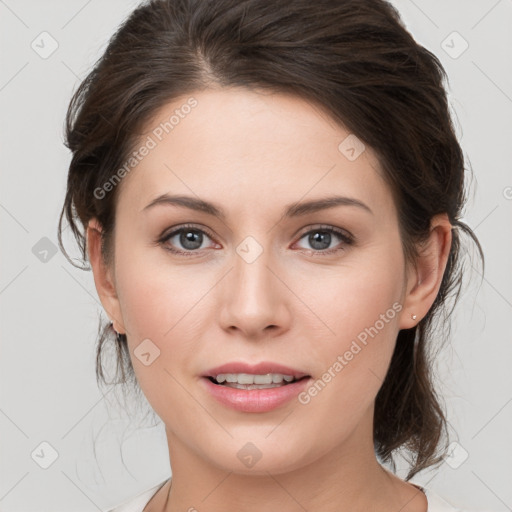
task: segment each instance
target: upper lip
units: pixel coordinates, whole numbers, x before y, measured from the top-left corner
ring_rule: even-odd
[[[251,365],[243,362],[229,362],[206,371],[203,375],[203,377],[216,377],[220,374],[239,374],[241,373],[259,375],[263,375],[271,373],[276,373],[286,375],[292,375],[296,380],[309,375],[308,374],[275,362],[261,362],[255,365]]]

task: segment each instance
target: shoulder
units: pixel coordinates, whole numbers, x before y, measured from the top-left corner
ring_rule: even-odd
[[[450,502],[448,501],[432,490],[424,487],[423,490],[427,497],[428,505],[428,512],[463,512],[462,510]]]
[[[450,500],[444,498],[432,490],[427,488],[423,487],[423,490],[427,498],[428,504],[428,512],[482,512],[486,512],[481,510],[480,511],[476,511],[476,509],[469,509],[462,505],[458,505],[454,503]]]
[[[128,500],[124,501],[115,507],[106,512],[143,512],[144,508],[150,500],[165,483],[167,483],[169,479],[165,480],[135,496]],[[461,508],[449,501],[445,499],[432,490],[418,485],[426,495],[428,503],[428,512],[473,512],[469,509],[465,508]]]
[[[144,508],[151,499],[157,492],[169,479],[167,479],[127,500],[124,501],[113,508],[112,508],[105,512],[143,512]]]

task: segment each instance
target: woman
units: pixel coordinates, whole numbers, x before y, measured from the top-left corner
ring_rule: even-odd
[[[251,510],[367,510],[415,512],[456,510],[430,490],[408,482],[417,472],[441,463],[447,451],[446,419],[432,382],[430,349],[442,340],[433,331],[461,283],[460,242],[463,231],[481,248],[471,229],[460,220],[464,201],[464,158],[450,120],[440,61],[409,35],[393,6],[381,0],[287,0],[273,3],[261,0],[153,0],[138,7],[113,36],[106,51],[72,99],[67,118],[67,144],[73,153],[63,211],[86,258],[90,261],[98,294],[111,321],[104,326],[98,345],[97,381],[106,384],[101,355],[106,344],[116,343],[121,384],[139,387],[165,426],[173,477],[117,507],[115,511]],[[401,447],[409,453],[410,470],[405,481],[383,467]]]

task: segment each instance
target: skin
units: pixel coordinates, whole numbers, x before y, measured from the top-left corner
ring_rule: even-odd
[[[206,90],[182,97],[163,107],[145,128],[141,142],[192,95],[199,104],[123,179],[116,211],[115,264],[108,268],[102,264],[99,240],[101,227],[94,218],[86,231],[89,254],[99,298],[118,332],[126,333],[136,377],[149,402],[165,424],[173,478],[149,502],[144,512],[197,510],[209,512],[279,510],[283,512],[361,510],[423,512],[428,509],[425,495],[382,467],[375,458],[372,427],[375,398],[386,374],[399,330],[413,327],[429,310],[439,290],[451,243],[451,226],[445,214],[433,218],[430,239],[421,252],[416,269],[404,262],[397,215],[390,189],[384,181],[375,155],[369,146],[352,162],[337,147],[350,132],[334,122],[322,108],[290,95],[264,93],[242,88]],[[345,352],[359,333],[376,322],[396,302],[403,307],[306,406],[295,399],[268,413],[244,413],[222,406],[202,388],[200,374],[227,361],[277,361],[310,374],[316,381]],[[282,218],[283,208],[289,204],[334,195],[353,197],[365,203],[374,213],[352,206],[339,206],[291,219]],[[188,195],[218,204],[227,212],[224,221],[206,213],[164,204],[141,212],[156,196],[165,193]],[[341,249],[325,257],[307,234],[314,235],[321,223],[350,232],[357,240],[351,246],[333,234],[328,248]],[[158,245],[159,236],[186,223],[193,223],[195,229],[206,229],[200,249],[187,249],[178,235]],[[249,235],[256,239],[264,252],[251,264],[238,255],[235,248]],[[132,351],[148,337],[161,353],[148,367],[141,363]],[[236,453],[250,441],[263,454],[251,469],[240,462]],[[164,246],[195,252],[191,257],[171,254]]]

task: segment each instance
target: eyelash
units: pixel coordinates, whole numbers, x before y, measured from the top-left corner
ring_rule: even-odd
[[[174,254],[189,257],[194,257],[200,250],[193,250],[183,251],[171,248],[166,242],[176,235],[188,231],[193,231],[202,233],[207,235],[210,239],[214,240],[214,236],[207,230],[203,228],[199,228],[191,224],[186,224],[177,229],[176,229],[160,238],[158,241],[165,249]],[[354,237],[349,233],[328,225],[320,225],[303,233],[300,237],[299,240],[313,232],[318,232],[334,234],[338,236],[346,245],[353,245],[355,241]],[[315,256],[328,256],[347,249],[344,247],[323,250],[317,250],[313,249],[307,250]]]

